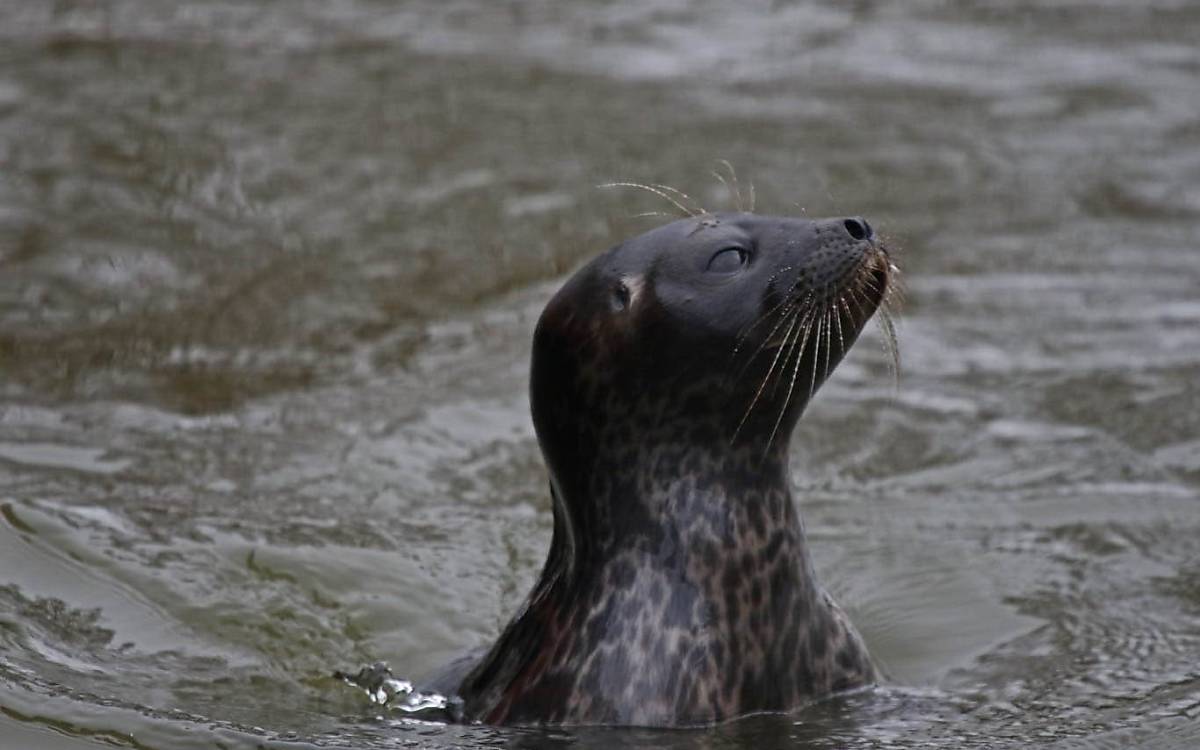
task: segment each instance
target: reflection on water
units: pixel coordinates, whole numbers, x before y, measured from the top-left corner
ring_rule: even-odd
[[[229,746],[804,747],[1194,747],[1200,738],[1200,301],[1200,167],[1198,10],[1185,3],[785,3],[748,7],[696,0],[604,4],[292,2],[165,4],[134,0],[0,1],[0,650],[0,744],[45,748]],[[892,679],[883,689],[830,700],[786,717],[754,717],[709,731],[515,730],[432,725],[389,714],[328,676],[332,667],[388,660],[402,677],[417,675],[494,636],[536,575],[550,534],[545,480],[524,396],[531,325],[562,274],[584,258],[658,222],[653,196],[593,188],[613,180],[676,184],[709,208],[729,205],[724,187],[708,172],[728,158],[766,213],[865,215],[896,246],[908,289],[899,329],[905,370],[894,388],[883,338],[869,332],[800,423],[796,443],[797,487],[821,577],[851,614]]]

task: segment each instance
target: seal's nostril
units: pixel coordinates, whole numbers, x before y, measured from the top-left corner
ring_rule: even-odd
[[[845,219],[843,223],[847,231],[854,240],[862,240],[869,239],[872,235],[872,231],[869,225],[865,220],[854,218]]]

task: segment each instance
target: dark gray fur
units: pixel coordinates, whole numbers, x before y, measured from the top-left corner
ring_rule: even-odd
[[[848,349],[883,297],[891,264],[864,221],[838,219],[819,221],[742,214],[707,215],[673,222],[615,247],[578,271],[548,304],[535,332],[531,387],[534,422],[550,474],[555,529],[547,563],[527,601],[485,656],[452,665],[435,685],[460,695],[467,720],[501,724],[559,723],[669,726],[705,724],[753,712],[788,710],[833,692],[869,685],[878,677],[861,638],[816,580],[792,492],[788,466],[790,432],[811,395]],[[825,336],[783,338],[782,311],[797,310],[801,300],[823,316]],[[725,247],[743,251],[745,262],[734,273],[713,273],[708,264]]]

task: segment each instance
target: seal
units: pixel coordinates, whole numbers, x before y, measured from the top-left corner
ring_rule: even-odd
[[[535,329],[530,386],[533,421],[549,474],[554,532],[544,569],[520,611],[483,656],[459,660],[427,685],[459,697],[464,720],[497,724],[705,725],[754,712],[786,711],[831,693],[871,685],[878,676],[862,640],[840,608],[817,583],[791,487],[788,456],[791,431],[805,407],[885,299],[894,269],[886,249],[862,218],[809,219],[717,212],[671,222],[611,248],[578,270],[548,303]]]

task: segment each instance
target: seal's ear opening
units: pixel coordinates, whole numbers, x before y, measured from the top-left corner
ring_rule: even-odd
[[[627,274],[620,277],[613,283],[610,298],[610,305],[614,313],[621,313],[630,310],[637,302],[641,296],[645,286],[645,277],[641,275],[631,275]]]
[[[616,281],[613,287],[610,298],[610,302],[613,312],[618,313],[626,311],[629,307],[631,303],[631,291],[629,287],[623,279]]]

